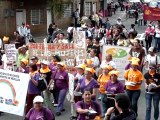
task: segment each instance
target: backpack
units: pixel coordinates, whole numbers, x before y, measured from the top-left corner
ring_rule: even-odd
[[[46,112],[47,108],[43,107],[45,108],[41,108],[43,109],[44,117],[46,117],[47,111]],[[53,115],[53,119],[51,120],[55,120],[55,117],[53,113],[50,109],[47,110],[51,111],[52,115]],[[30,112],[30,116],[32,113],[35,109],[36,108],[32,108]],[[25,119],[23,120],[29,120],[29,119],[25,117]]]

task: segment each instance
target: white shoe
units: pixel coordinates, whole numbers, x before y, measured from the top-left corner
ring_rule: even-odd
[[[59,104],[54,104],[54,107],[57,107],[58,105]]]
[[[54,104],[54,100],[53,99],[52,104]]]

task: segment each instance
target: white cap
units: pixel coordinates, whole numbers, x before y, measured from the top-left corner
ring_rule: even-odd
[[[154,51],[154,47],[150,47],[148,50],[149,52],[153,52]]]
[[[44,99],[43,100],[42,96],[36,96],[33,101],[33,103],[37,103],[38,102],[43,103]]]
[[[47,65],[49,64],[49,62],[45,60],[44,60],[40,63]]]

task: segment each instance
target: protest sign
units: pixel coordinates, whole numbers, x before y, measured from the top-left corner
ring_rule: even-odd
[[[56,54],[60,56],[65,63],[68,68],[72,71],[71,69],[75,66],[75,57],[78,56],[80,57],[78,58],[84,58],[85,52],[85,50],[83,49],[76,49],[74,45],[75,44],[71,44],[59,43],[55,44],[49,43],[47,47],[47,53],[45,52],[45,48],[43,43],[30,43],[29,46],[29,54],[30,58],[34,56],[37,56],[38,57],[40,61],[46,59],[44,60],[52,61],[52,56]]]
[[[8,61],[16,61],[17,59],[17,51],[15,47],[15,44],[5,44],[5,53]]]
[[[102,60],[105,60],[105,58],[107,54],[111,54],[113,58],[114,63],[115,61],[116,67],[116,68],[120,73],[119,79],[122,80],[124,80],[124,77],[125,67],[129,62],[128,63],[129,52],[128,52],[130,48],[126,47],[114,46],[103,46]]]
[[[79,51],[83,51],[83,56],[76,55],[76,65],[78,65],[84,63],[84,59],[85,60],[87,55],[86,48],[86,38],[85,31],[74,30],[73,33],[74,48],[75,50]]]
[[[1,87],[0,94],[0,110],[1,112],[5,112],[21,116],[25,115],[24,114],[24,110],[26,98],[27,91],[28,87],[29,79],[30,79],[29,74],[19,73],[11,71],[4,70],[0,69],[0,89]]]
[[[160,20],[160,15],[159,12],[160,14],[160,9],[158,8],[153,8],[145,5],[144,8],[144,20],[155,21]]]

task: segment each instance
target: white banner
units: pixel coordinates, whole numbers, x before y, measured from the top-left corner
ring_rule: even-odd
[[[128,62],[129,52],[130,48],[126,47],[114,46],[103,46],[102,60],[105,60],[106,55],[108,54],[112,54],[113,60],[115,62],[117,70],[121,73],[120,74],[119,79],[122,80],[124,80],[124,76],[123,78],[124,74],[126,65],[130,62]]]
[[[5,44],[5,53],[8,61],[16,61],[17,59],[17,51],[15,47],[15,44]]]
[[[24,115],[24,110],[26,99],[27,92],[29,80],[29,74],[20,73],[11,71],[8,71],[0,69],[0,111],[17,115],[22,116]]]

